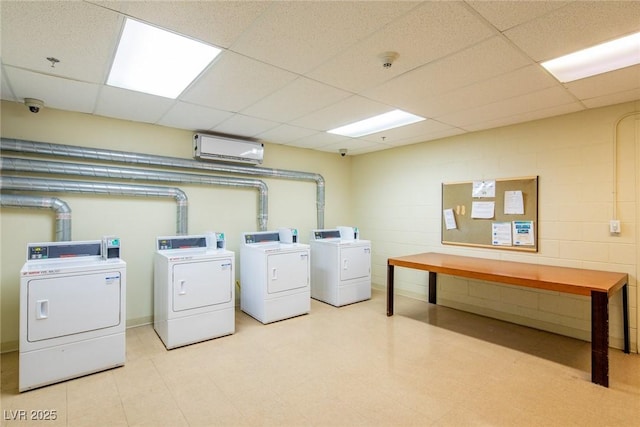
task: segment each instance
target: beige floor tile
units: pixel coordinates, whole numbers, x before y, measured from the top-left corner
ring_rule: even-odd
[[[31,424],[42,424],[46,422],[48,425],[57,426],[66,425],[68,417],[67,406],[67,390],[68,382],[55,384],[23,393],[18,393],[17,381],[15,387],[7,391],[3,390],[1,399],[2,417],[3,425],[9,426]]]
[[[237,310],[235,334],[167,351],[150,324],[127,330],[127,360],[125,366],[23,393],[17,392],[18,358],[16,352],[1,355],[0,388],[3,426],[48,425],[85,426],[399,426],[625,426],[640,425],[640,356],[610,349],[610,389],[590,383],[590,343],[397,296],[395,317],[386,317],[385,293],[374,290],[371,300],[339,308],[313,300],[309,314],[266,325]],[[24,411],[56,410],[57,419],[48,423],[8,419]]]
[[[154,390],[153,392],[143,395],[139,395],[122,400],[122,403],[127,421],[129,426],[174,426],[176,427],[188,425],[184,415],[168,390]]]
[[[70,411],[67,425],[71,427],[124,427],[129,425],[126,416],[123,405],[119,402],[110,406],[106,403],[98,405],[87,406],[83,406],[72,412]]]
[[[119,391],[112,370],[82,377],[67,383],[67,410],[69,426],[126,426],[127,422]]]
[[[132,361],[127,361],[124,366],[116,369],[112,371],[114,378],[120,397],[124,400],[137,398],[155,394],[156,392],[166,390],[166,384],[158,372],[151,359],[137,359]]]

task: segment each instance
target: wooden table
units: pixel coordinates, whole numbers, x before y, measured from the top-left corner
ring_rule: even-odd
[[[436,279],[438,273],[474,279],[586,296],[591,297],[591,337],[592,359],[592,382],[608,387],[609,312],[608,307],[609,296],[622,289],[624,337],[624,352],[629,354],[628,277],[627,273],[621,273],[514,262],[434,253],[423,253],[407,256],[389,258],[387,265],[387,316],[392,316],[394,309],[394,266],[429,271],[428,302],[436,305]]]

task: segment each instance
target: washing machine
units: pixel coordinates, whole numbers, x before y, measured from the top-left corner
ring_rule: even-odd
[[[240,261],[241,277],[240,285],[241,293],[241,310],[264,324],[273,322],[305,314],[310,311],[310,258],[309,245],[298,243],[298,234],[296,229],[280,229],[276,231],[250,232],[243,233],[241,245]]]
[[[125,361],[126,285],[126,263],[120,259],[120,239],[111,237],[102,240],[35,243],[27,244],[27,260],[21,270],[20,293],[19,388],[20,392],[123,365]]]
[[[235,333],[235,323],[234,252],[226,250],[226,241],[223,233],[208,233],[204,235],[178,236],[165,236],[157,238],[154,265],[154,329],[168,350],[170,349]]]
[[[310,242],[311,262],[311,297],[335,306],[341,306],[371,299],[371,242],[367,240],[360,240],[358,228],[341,226],[333,229],[312,230]]]

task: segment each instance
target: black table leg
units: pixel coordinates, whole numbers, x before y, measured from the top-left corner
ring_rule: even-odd
[[[437,273],[433,272],[429,272],[429,280],[428,301],[429,303],[436,304],[437,302]]]
[[[608,388],[608,376],[609,366],[608,357],[609,335],[608,295],[606,292],[601,292],[591,291],[591,333],[592,361],[591,365],[592,375],[592,382]]]
[[[394,266],[388,263],[387,270],[387,316],[392,316],[394,312]]]
[[[630,354],[630,347],[629,324],[628,301],[628,287],[626,283],[622,288],[623,317],[624,337],[624,353]]]

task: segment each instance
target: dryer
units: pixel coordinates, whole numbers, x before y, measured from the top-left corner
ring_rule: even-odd
[[[226,250],[226,241],[223,233],[212,233],[205,235],[177,236],[157,237],[154,267],[154,329],[168,350],[189,344],[233,334],[235,330],[235,323],[234,252]]]
[[[120,259],[120,239],[111,237],[101,240],[90,241],[31,243],[27,245],[27,260],[21,270],[20,298],[19,392],[24,391],[122,365],[125,363],[125,327],[126,263]]]
[[[245,232],[242,237],[240,259],[241,280],[240,284],[241,294],[241,310],[264,324],[305,314],[310,311],[310,258],[309,245],[298,243],[297,229],[281,229],[277,231]]]
[[[311,260],[311,297],[335,306],[340,306],[371,299],[371,242],[367,240],[360,240],[357,227],[346,227],[342,226],[335,229],[312,230],[310,242]]]

